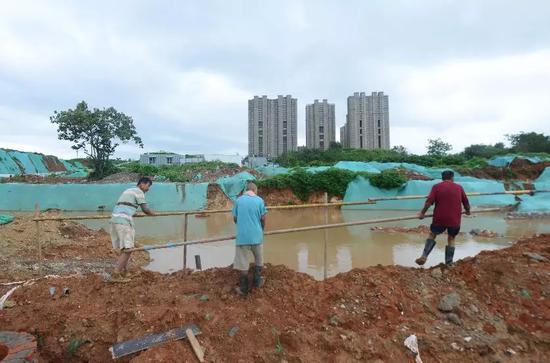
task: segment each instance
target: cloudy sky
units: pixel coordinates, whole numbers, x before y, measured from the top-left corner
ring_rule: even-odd
[[[550,1],[505,1],[501,0],[365,1],[158,1],[43,1],[5,0],[0,7],[0,147],[47,153],[69,158],[76,156],[69,143],[57,140],[56,128],[48,121],[53,111],[71,108],[84,99],[93,107],[114,107],[132,117],[148,151],[162,149],[185,153],[247,153],[247,100],[255,95],[290,94],[298,99],[299,145],[305,144],[305,104],[326,97],[336,105],[337,128],[345,123],[346,97],[357,91],[383,91],[390,96],[391,144],[404,146],[412,152],[423,153],[428,138],[440,138],[452,144],[457,152],[469,144],[502,142],[505,134],[525,131],[550,132]],[[135,157],[142,151],[133,145],[124,145],[116,152],[119,157]]]

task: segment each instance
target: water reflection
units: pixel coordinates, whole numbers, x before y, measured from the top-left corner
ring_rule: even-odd
[[[421,252],[426,236],[418,234],[390,233],[370,230],[370,225],[328,229],[327,252],[327,275],[331,276],[355,268],[380,264],[385,265],[396,264],[406,266],[414,266],[414,260]],[[550,224],[547,219],[519,220],[505,220],[502,213],[491,213],[463,219],[462,230],[466,232],[476,228],[493,230],[501,234],[506,238],[487,238],[473,237],[466,234],[457,236],[455,258],[458,259],[477,254],[482,250],[491,250],[505,247],[520,236],[538,233],[550,233]],[[265,239],[265,261],[274,264],[283,264],[297,271],[309,274],[318,279],[323,278],[324,268],[324,232],[320,230],[269,236]],[[142,243],[159,244],[183,239],[183,217],[145,218],[138,219],[136,223],[137,240]],[[195,267],[194,255],[200,255],[203,268],[227,266],[232,263],[234,255],[234,240],[203,245],[188,246],[187,267]],[[212,214],[205,218],[189,217],[188,240],[235,234],[234,225],[230,214]],[[268,230],[324,224],[325,218],[323,209],[270,211],[268,215],[267,226]],[[409,215],[415,213],[411,211],[381,210],[333,210],[329,214],[329,223],[335,223]],[[151,250],[152,261],[147,269],[163,272],[173,272],[183,267],[183,248],[178,248]],[[428,259],[427,267],[443,262],[446,236],[440,236],[436,247]],[[431,219],[383,223],[376,226],[399,226],[414,227],[420,224],[429,224]],[[92,221],[86,224],[92,227],[98,228],[106,226],[106,221]]]

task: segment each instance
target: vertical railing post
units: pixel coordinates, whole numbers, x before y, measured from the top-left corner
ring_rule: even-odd
[[[43,264],[42,249],[41,237],[40,226],[40,221],[35,221],[36,233],[36,238],[38,250],[38,258],[39,270],[41,274],[42,272],[42,262]],[[40,216],[40,207],[39,203],[35,203],[35,218],[39,218]]]
[[[184,222],[183,241],[185,242],[187,241],[188,227],[188,215],[186,212],[184,215]],[[186,269],[187,267],[187,245],[184,245],[183,254],[183,269]]]
[[[328,266],[327,265],[327,254],[328,234],[328,230],[326,227],[324,230],[324,269],[323,267],[324,272],[323,273],[324,280],[328,279],[327,278],[328,271],[327,270]],[[324,209],[325,219],[325,225],[328,224],[328,207],[329,206],[325,205]],[[328,194],[326,191],[324,194],[324,204],[328,204]]]

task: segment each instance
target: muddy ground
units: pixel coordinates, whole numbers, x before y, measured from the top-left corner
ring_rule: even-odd
[[[39,264],[39,252],[36,225],[30,214],[15,213],[16,218],[13,222],[0,226],[0,282],[11,281],[15,279],[26,279],[48,274],[64,274],[109,271],[113,265],[117,256],[111,248],[111,242],[109,234],[105,230],[94,231],[81,224],[70,221],[46,221],[40,223],[40,236],[42,248],[42,264]],[[141,266],[147,263],[149,259],[147,253],[143,252],[135,255],[132,260],[132,266]],[[62,215],[59,211],[49,211],[41,215],[45,217],[53,217]]]
[[[482,253],[458,262],[454,268],[437,267],[429,269],[384,266],[356,269],[321,282],[281,266],[266,266],[266,286],[243,298],[232,293],[238,276],[227,267],[195,273],[181,271],[170,275],[142,271],[128,284],[105,283],[98,274],[88,273],[77,277],[44,279],[16,290],[12,296],[15,306],[0,313],[1,329],[30,332],[38,336],[40,361],[107,362],[112,360],[108,349],[112,344],[152,333],[161,332],[193,322],[201,328],[200,342],[205,349],[207,362],[414,362],[413,356],[402,343],[412,333],[418,337],[423,362],[545,362],[550,354],[550,234],[520,240],[510,248]],[[118,360],[122,362],[195,362],[195,357],[186,341],[175,341]],[[443,296],[455,292],[460,300],[452,310],[453,315],[442,312],[439,307]],[[48,287],[70,288],[69,296],[51,298]],[[87,341],[70,356],[68,346],[78,339]],[[230,337],[229,330],[237,333]]]

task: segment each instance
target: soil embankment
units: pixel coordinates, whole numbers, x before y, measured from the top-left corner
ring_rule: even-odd
[[[0,281],[10,281],[35,277],[44,274],[59,274],[97,272],[112,268],[117,255],[112,249],[109,235],[105,230],[94,231],[81,224],[70,221],[44,221],[40,223],[40,236],[42,251],[42,270],[40,272],[38,243],[36,225],[31,214],[16,214],[16,219],[11,223],[4,225],[0,225]],[[144,252],[133,255],[132,264],[143,265],[149,260],[148,254]],[[57,211],[49,211],[41,215],[54,217],[62,214]]]
[[[99,275],[89,273],[79,277],[45,279],[17,289],[12,296],[15,306],[1,312],[0,320],[1,329],[30,332],[38,336],[40,361],[67,361],[68,346],[78,339],[88,341],[75,351],[72,362],[111,362],[108,348],[115,343],[193,323],[198,324],[203,333],[198,338],[205,349],[207,362],[413,362],[413,356],[402,343],[412,333],[418,337],[422,359],[426,362],[543,362],[550,356],[550,304],[550,234],[520,240],[510,248],[482,253],[475,257],[459,261],[453,269],[440,267],[421,269],[392,266],[380,266],[353,270],[321,282],[281,266],[266,266],[267,284],[246,298],[237,297],[232,291],[238,276],[227,267],[197,273],[181,272],[167,275],[141,271],[130,283],[117,285],[103,282]],[[194,362],[195,358],[187,342],[175,341],[118,360],[122,362]],[[50,297],[49,287],[69,288],[70,294],[65,297]]]

